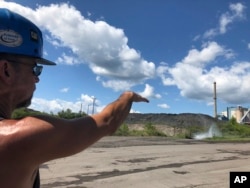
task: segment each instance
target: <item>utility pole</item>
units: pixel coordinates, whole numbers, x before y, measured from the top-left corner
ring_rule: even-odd
[[[80,111],[80,115],[82,115],[82,104],[81,102]]]
[[[88,104],[87,113],[88,116],[89,114],[89,108],[91,104]]]
[[[94,110],[95,102],[96,99],[93,95],[92,99],[93,99],[92,112],[92,116],[94,114]]]
[[[214,118],[218,119],[217,118],[217,99],[216,86],[216,82],[214,82]]]

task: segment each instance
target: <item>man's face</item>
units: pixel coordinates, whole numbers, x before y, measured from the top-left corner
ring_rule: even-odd
[[[29,106],[31,104],[31,100],[34,92],[36,88],[35,84],[40,81],[39,80],[38,76],[40,75],[42,68],[41,66],[37,66],[35,60],[32,58],[23,57],[19,58],[8,59],[7,61],[9,61],[12,65],[17,67],[14,67],[15,71],[14,79],[12,87],[13,92],[15,92],[16,108],[25,107]]]

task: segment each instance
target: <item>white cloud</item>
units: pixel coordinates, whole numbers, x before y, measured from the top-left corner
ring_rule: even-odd
[[[212,61],[217,57],[226,53],[223,47],[219,45],[215,42],[209,42],[202,45],[203,49],[200,51],[196,49],[191,49],[188,54],[182,61],[182,63],[197,66],[203,66],[207,63]]]
[[[69,88],[63,88],[59,90],[61,91],[59,92],[66,93],[69,91]]]
[[[141,96],[148,98],[157,98],[157,99],[161,98],[161,95],[159,94],[155,94],[154,91],[154,87],[150,86],[149,84],[145,84],[145,88],[143,92],[139,93]]]
[[[170,69],[167,64],[162,64],[158,67],[157,67],[156,71],[158,76],[160,77],[163,83],[163,85],[167,86],[174,85],[176,84],[174,80],[171,76],[169,73],[168,75],[168,73]]]
[[[204,33],[204,38],[210,38],[220,34],[224,34],[227,32],[229,24],[231,24],[236,21],[244,20],[245,18],[245,11],[246,7],[241,3],[237,3],[233,4],[230,4],[229,7],[230,11],[227,12],[222,14],[219,20],[219,24],[218,27],[210,29]]]
[[[63,45],[60,40],[57,39],[49,35],[45,34],[43,36],[44,40],[46,40],[47,41],[55,47],[58,48],[59,47],[63,47]]]
[[[229,7],[232,12],[233,12],[232,17],[235,18],[243,18],[244,20],[245,16],[245,12],[244,12],[246,8],[242,3],[236,3],[234,4],[230,4],[230,5]]]
[[[185,85],[190,83],[192,79],[193,81],[191,82],[196,82],[198,77],[203,73],[203,68],[207,65],[212,62],[219,56],[226,56],[228,50],[226,50],[221,46],[215,42],[209,42],[202,45],[203,48],[199,51],[198,49],[191,49],[186,57],[184,57],[182,61],[175,64],[175,66],[171,67],[170,67],[166,64],[161,64],[157,69],[157,74],[162,80],[163,84],[167,86],[170,85],[175,85],[182,90],[182,89],[187,87],[189,88],[190,87]]]
[[[102,83],[104,87],[112,88],[116,91],[127,90],[131,87],[148,79],[152,78],[157,74],[161,78],[162,82],[165,86],[176,85],[180,90],[182,96],[194,99],[203,100],[212,100],[213,82],[216,81],[217,85],[218,98],[227,102],[237,104],[249,102],[250,90],[249,79],[250,81],[250,62],[246,62],[238,61],[233,64],[222,67],[218,63],[219,58],[227,59],[234,57],[234,53],[215,42],[211,41],[203,44],[201,49],[191,49],[183,59],[172,66],[166,64],[162,64],[156,68],[154,63],[143,59],[139,51],[128,46],[128,39],[122,29],[116,28],[103,21],[92,21],[83,17],[76,8],[65,3],[59,5],[55,4],[48,6],[40,6],[35,10],[20,5],[12,2],[1,2],[1,7],[7,7],[31,19],[38,25],[50,33],[44,37],[58,48],[65,47],[71,49],[74,56],[70,56],[65,54],[58,58],[58,62],[69,64],[86,63],[96,75],[96,79]],[[210,38],[227,32],[230,25],[237,21],[245,19],[245,11],[246,7],[240,3],[230,4],[228,12],[222,14],[218,22],[218,27],[209,29],[204,35],[205,38]],[[73,103],[56,99],[49,101],[35,98],[32,105],[39,110],[59,111],[69,106],[73,107],[75,111],[79,111],[81,105],[81,101],[77,101]],[[144,90],[141,94],[150,98],[161,98],[161,95],[155,94],[153,86],[146,84]],[[86,95],[82,99],[86,109],[92,100],[91,97]],[[201,39],[198,34],[194,40]],[[97,106],[96,109],[99,110],[104,106]],[[248,48],[250,49],[249,43]]]
[[[216,29],[210,29],[206,31],[203,36],[204,38],[208,38],[216,36],[218,32]]]
[[[114,88],[112,89],[116,91],[124,90],[122,91],[129,90],[131,86],[135,85],[135,83],[132,83],[128,81],[122,80],[111,80],[105,81],[103,80],[99,77],[97,77],[97,80],[101,81],[104,87]]]
[[[102,80],[103,86],[112,88],[115,90],[122,90],[124,87],[119,87],[119,83],[126,83],[125,85],[129,88],[136,84],[140,83],[155,76],[155,64],[144,59],[138,51],[128,46],[128,39],[122,29],[114,27],[103,21],[92,21],[83,17],[80,12],[74,7],[66,3],[58,4],[52,4],[48,6],[38,6],[36,10],[26,7],[24,7],[18,4],[9,2],[2,2],[1,6],[6,7],[21,14],[30,19],[41,28],[49,31],[50,35],[45,37],[59,48],[60,47],[66,47],[72,50],[72,52],[81,60],[78,60],[65,54],[58,58],[57,62],[69,64],[87,63],[92,71]],[[110,82],[115,83],[113,86]]]
[[[163,103],[164,104],[158,104],[157,106],[161,108],[167,109],[171,107],[167,104]]]
[[[94,96],[90,96],[86,94],[81,94],[81,100],[88,104],[94,103],[93,102],[93,100]]]
[[[196,35],[193,39],[193,41],[195,41],[199,40],[201,36],[200,35]]]
[[[57,64],[63,64],[72,65],[79,64],[80,62],[78,59],[78,58],[71,56],[69,56],[64,53],[63,53],[61,57],[58,57],[58,59],[56,61]]]
[[[87,95],[88,94],[81,94],[81,98],[80,96],[83,106],[83,111],[84,111],[88,114],[97,113],[101,111],[102,111],[102,109],[106,106],[100,106],[100,102],[96,97]]]
[[[177,63],[172,67],[168,66],[167,64],[163,64],[159,67],[157,69],[164,85],[171,85],[174,83],[180,90],[182,96],[189,98],[200,100],[212,100],[213,94],[213,82],[216,81],[217,87],[218,98],[225,101],[229,103],[240,104],[245,102],[249,102],[250,90],[249,79],[250,81],[250,62],[235,62],[232,66],[219,67],[216,63],[218,57],[226,57],[231,52],[213,41],[202,46],[203,47],[200,51],[196,49],[190,50],[188,54],[182,61]],[[213,64],[213,67],[210,65]]]
[[[81,94],[80,98],[74,102],[59,99],[49,100],[34,97],[32,100],[32,103],[29,108],[42,112],[52,113],[56,114],[61,111],[69,109],[73,112],[77,113],[81,111],[87,114],[92,114],[93,110],[93,100],[94,96],[90,96],[86,94]],[[98,113],[102,111],[106,106],[107,105],[101,105],[101,102],[97,99],[95,99],[94,106],[94,113]],[[140,112],[133,109],[132,110],[131,108],[130,113],[140,113]]]
[[[31,108],[38,111],[45,112],[49,113],[52,112],[55,114],[59,112],[60,111],[68,109],[72,110],[72,112],[78,112],[81,110],[86,113],[90,114],[92,113],[93,105],[93,96],[90,96],[86,94],[81,94],[80,99],[79,99],[74,102],[67,101],[59,99],[49,100],[44,99],[40,98],[35,98],[35,96],[32,100],[32,103],[30,107]],[[105,106],[101,106],[100,103],[101,102],[97,99],[96,98],[94,105],[94,113],[97,113],[101,111]]]
[[[75,102],[71,102],[58,99],[50,100],[48,100],[40,98],[34,98],[32,99],[32,103],[30,107],[31,108],[42,112],[46,112],[48,113],[52,112],[56,114],[58,112],[63,110],[70,109],[74,112],[79,112],[81,108],[81,102],[79,101]]]
[[[142,112],[132,109],[131,108],[130,113],[140,113]]]

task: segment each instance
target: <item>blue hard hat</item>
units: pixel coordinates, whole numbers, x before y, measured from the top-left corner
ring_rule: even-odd
[[[38,27],[30,21],[22,16],[5,8],[0,8],[0,53],[6,53],[11,54],[22,55],[31,57],[35,58],[38,64],[51,65],[55,65],[55,63],[46,59],[42,58],[43,54],[43,42],[42,33]]]

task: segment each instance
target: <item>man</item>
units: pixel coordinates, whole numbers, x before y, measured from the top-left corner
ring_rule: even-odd
[[[41,74],[42,66],[36,64],[52,65],[56,64],[42,58],[42,48],[43,44],[42,33],[35,25],[25,18],[17,14],[6,9],[0,9],[0,188],[26,188],[39,187],[39,176],[38,169],[40,164],[54,159],[72,155],[82,151],[98,140],[102,137],[113,133],[125,119],[129,112],[133,102],[148,102],[148,100],[133,92],[125,92],[115,101],[104,108],[102,112],[92,116],[71,120],[66,120],[48,116],[25,117],[25,118],[18,120],[11,119],[11,114],[16,108],[29,106],[35,88],[35,84],[40,81],[38,77]]]

